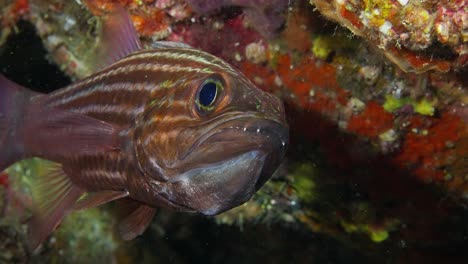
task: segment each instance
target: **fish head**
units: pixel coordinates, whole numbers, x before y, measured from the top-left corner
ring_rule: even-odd
[[[219,59],[213,58],[214,63],[223,65],[185,76],[185,79],[174,82],[172,89],[168,89],[164,100],[157,105],[149,106],[141,121],[140,129],[135,135],[135,149],[140,168],[146,176],[158,198],[171,207],[184,211],[194,211],[209,215],[214,215],[228,210],[245,202],[268,180],[279,165],[286,151],[289,133],[282,102],[275,96],[261,90],[240,73]]]

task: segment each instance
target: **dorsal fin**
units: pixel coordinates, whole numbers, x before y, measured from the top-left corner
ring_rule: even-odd
[[[29,228],[29,234],[28,245],[31,250],[36,249],[59,224],[66,215],[71,212],[72,208],[75,203],[84,192],[81,188],[77,187],[64,172],[60,164],[46,161],[46,163],[43,170],[35,177],[35,183],[32,187],[32,191],[34,200],[33,215],[28,224]]]
[[[151,48],[155,49],[166,48],[192,48],[192,49],[194,48],[185,43],[172,41],[156,41],[151,43]]]
[[[123,7],[116,5],[110,13],[104,15],[102,28],[100,34],[100,44],[98,48],[96,63],[97,61],[97,70],[104,68],[132,53],[142,49],[141,43],[128,13]]]

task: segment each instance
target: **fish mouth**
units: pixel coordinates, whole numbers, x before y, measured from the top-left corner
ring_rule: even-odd
[[[173,177],[166,183],[172,187],[166,189],[171,191],[165,196],[171,203],[181,205],[185,208],[208,215],[213,215],[223,212],[248,201],[255,192],[268,180],[279,165],[285,153],[288,142],[288,127],[284,123],[274,120],[251,115],[245,115],[240,117],[229,119],[216,125],[194,143],[188,152],[182,157],[183,162],[179,168],[180,174]]]
[[[289,137],[289,130],[287,124],[279,120],[271,119],[248,113],[231,118],[226,118],[224,122],[218,123],[199,138],[180,159],[184,161],[183,164],[188,167],[197,167],[197,163],[204,167],[207,164],[215,164],[222,161],[227,158],[236,156],[251,151],[258,151],[263,153],[267,156],[265,162],[265,167],[261,177],[257,184],[257,190],[262,186],[275,170],[284,156],[287,149]]]

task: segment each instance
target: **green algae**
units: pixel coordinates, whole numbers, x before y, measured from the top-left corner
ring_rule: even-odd
[[[380,243],[388,239],[389,238],[389,234],[388,230],[376,228],[372,228],[371,226],[363,224],[350,223],[343,221],[342,220],[341,224],[344,230],[348,233],[363,233],[367,235],[372,241],[376,243]]]
[[[312,51],[314,55],[318,58],[322,59],[326,59],[330,54],[333,50],[332,45],[333,47],[333,41],[337,41],[332,38],[323,36],[319,36],[313,40]]]
[[[328,34],[324,34],[318,35],[313,39],[311,51],[317,58],[325,60],[330,56],[332,52],[343,53],[347,53],[347,51],[352,51],[356,50],[359,46],[359,44],[356,39],[351,38],[344,32],[339,31],[332,35]]]
[[[6,171],[10,177],[12,184],[14,190],[23,194],[31,196],[32,194],[32,186],[34,186],[34,182],[35,176],[41,174],[45,168],[47,161],[39,158],[32,158],[17,162],[10,166]]]
[[[436,101],[430,101],[425,98],[418,101],[414,99],[409,97],[401,98],[396,98],[388,94],[385,98],[385,102],[383,108],[388,112],[393,112],[407,105],[411,105],[414,111],[422,115],[433,116],[435,111],[435,106]]]
[[[65,217],[60,226],[53,232],[48,240],[43,244],[43,248],[48,249],[53,249],[47,257],[49,263],[60,263],[65,258],[72,263],[96,263],[102,261],[106,263],[112,262],[114,252],[118,246],[114,239],[113,227],[115,223],[114,217],[106,210],[101,210],[97,208],[74,212]],[[44,175],[50,168],[51,162],[40,158],[33,158],[18,162],[9,167],[6,171],[9,175],[14,192],[25,197],[35,197],[40,194],[34,193],[36,184],[40,180],[37,176]],[[32,208],[24,208],[29,211]]]
[[[296,191],[299,198],[303,201],[309,203],[313,201],[316,197],[316,193],[317,185],[313,177],[316,173],[316,168],[312,164],[308,163],[303,163],[298,166],[291,174],[291,176],[294,180],[293,185]]]
[[[113,228],[115,220],[112,214],[105,210],[100,210],[98,207],[81,211],[74,212],[65,218],[60,227],[54,232],[52,241],[55,241],[51,246],[56,249],[54,252],[61,252],[62,256],[55,256],[61,260],[65,256],[73,263],[94,263],[101,262],[108,263],[112,262],[115,251],[118,245],[114,237]]]
[[[379,243],[384,241],[389,238],[389,233],[385,230],[373,230],[375,231],[370,231],[370,237],[373,242]]]

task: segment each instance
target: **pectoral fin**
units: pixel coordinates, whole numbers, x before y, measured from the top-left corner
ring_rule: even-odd
[[[116,150],[120,148],[121,144],[119,133],[122,129],[117,126],[82,114],[45,106],[38,103],[30,107],[31,111],[27,116],[23,133],[28,134],[25,138],[25,145],[29,156],[36,156],[51,160],[54,160],[71,155],[91,153],[102,151]]]
[[[129,195],[128,191],[102,191],[100,192],[95,192],[89,193],[87,194],[83,197],[74,205],[73,210],[81,210],[99,206],[103,204],[107,203],[111,201],[123,198]]]
[[[28,224],[29,228],[29,234],[28,245],[31,250],[36,249],[59,224],[62,220],[72,209],[74,204],[85,191],[72,183],[70,179],[63,170],[60,164],[49,162],[44,170],[37,177],[37,183],[33,185],[32,191],[34,200],[33,215]]]
[[[138,207],[129,215],[125,218],[119,224],[119,232],[123,240],[130,240],[142,234],[146,230],[154,216],[156,212],[156,209],[143,204]]]

